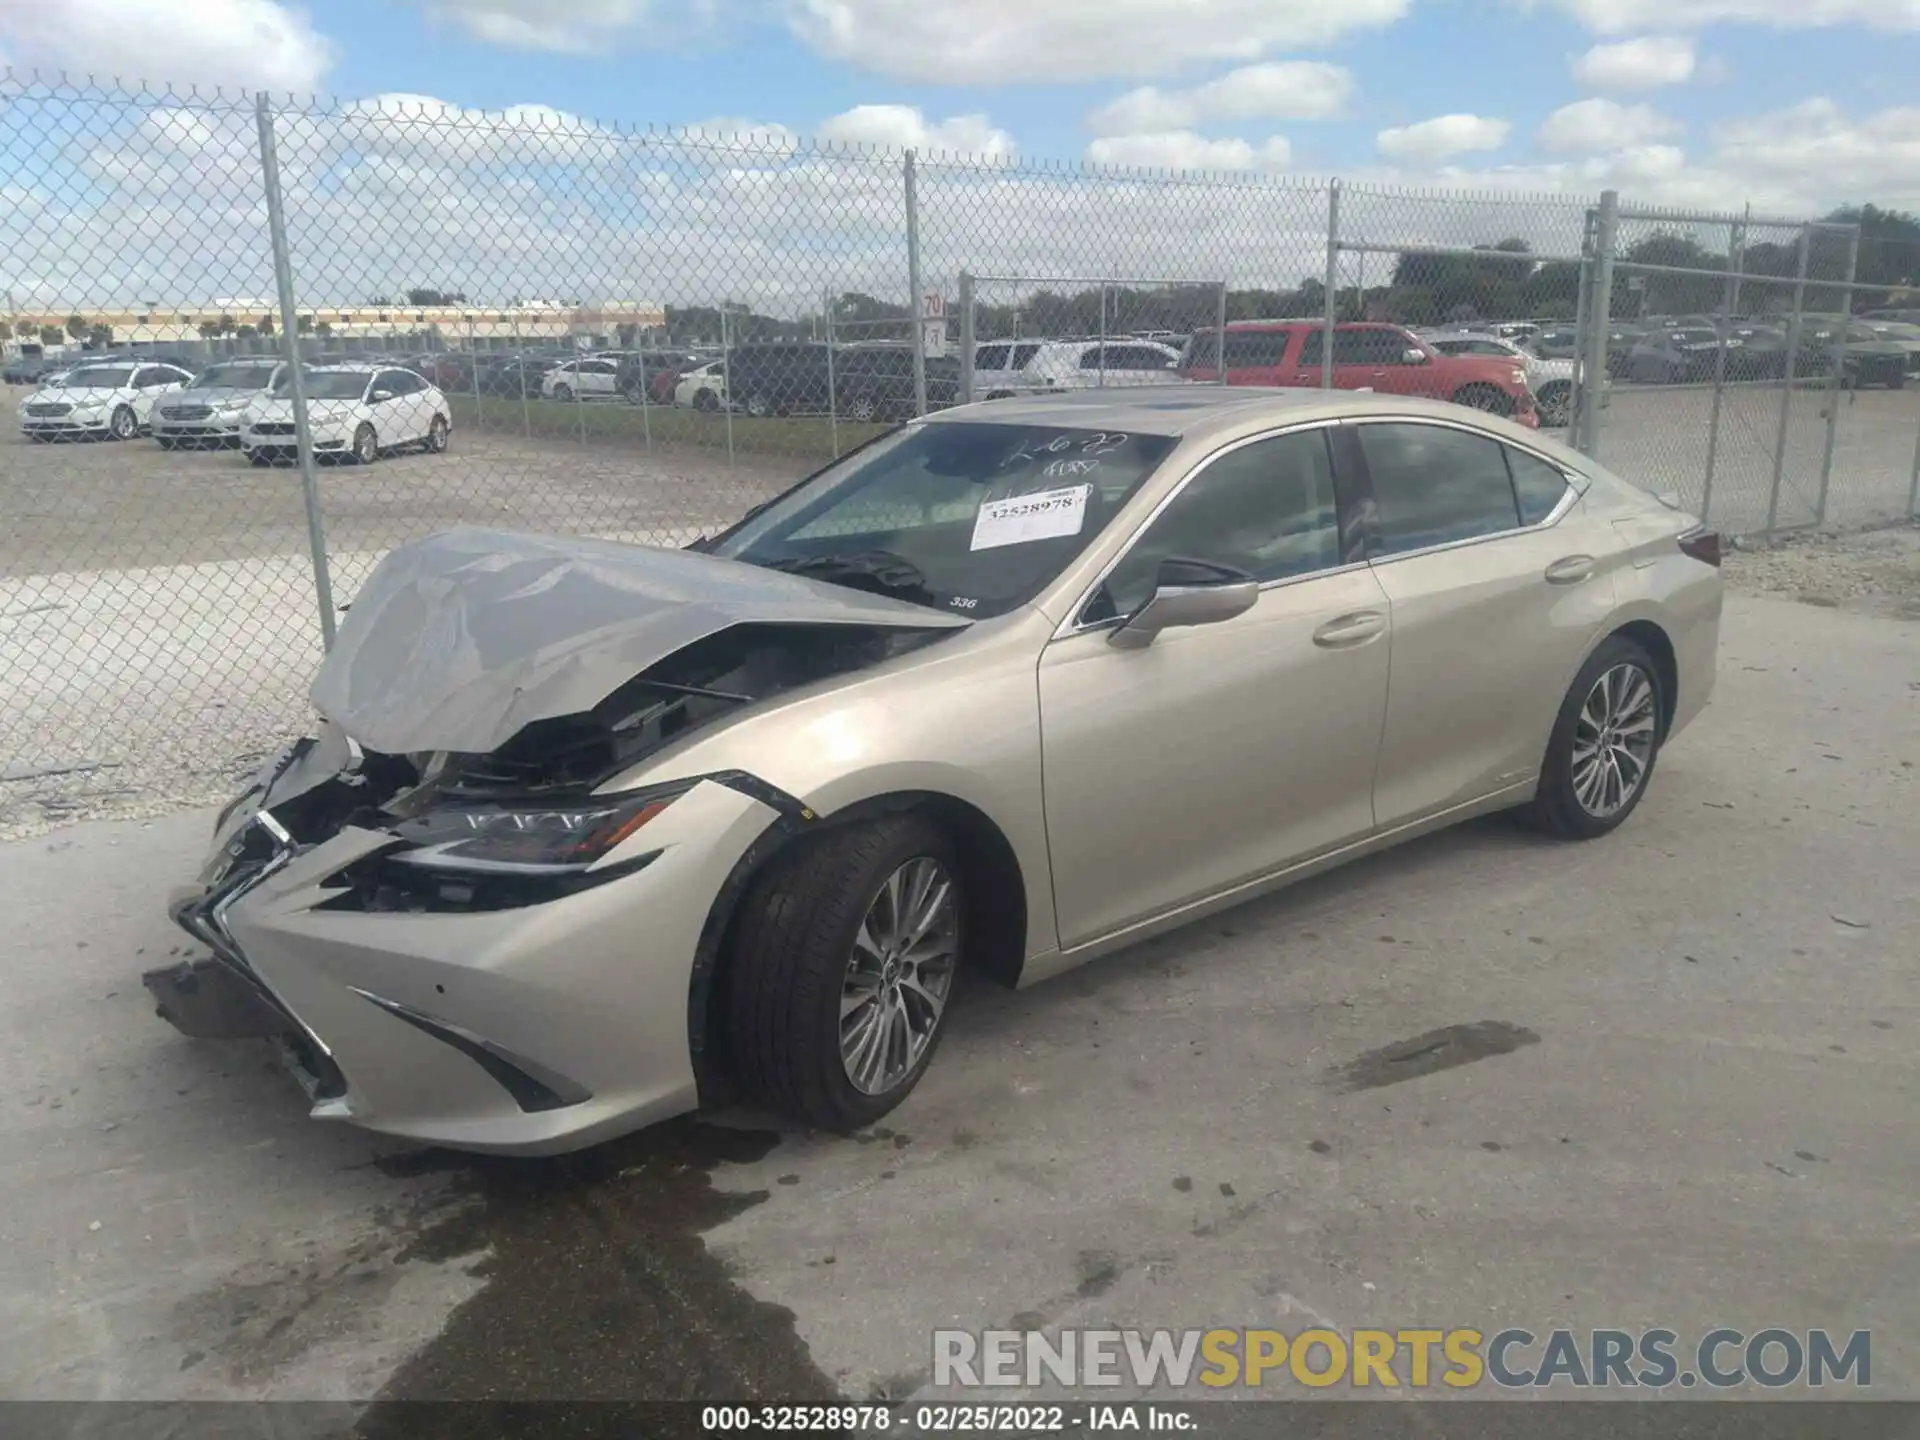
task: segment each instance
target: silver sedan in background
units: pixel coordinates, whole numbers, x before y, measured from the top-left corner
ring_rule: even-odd
[[[858,1128],[900,1104],[932,1061],[963,977],[1019,988],[1346,860],[1489,811],[1516,809],[1548,835],[1591,840],[1622,824],[1647,792],[1662,745],[1699,713],[1713,686],[1721,601],[1719,540],[1690,517],[1537,433],[1455,405],[1378,394],[1186,386],[1015,399],[953,409],[891,432],[683,551],[465,529],[404,546],[383,559],[359,593],[311,691],[320,720],[221,815],[202,875],[173,899],[174,915],[213,955],[146,975],[164,1015],[191,1035],[272,1037],[312,1095],[313,1114],[445,1146],[534,1154],[576,1147],[741,1093],[823,1128]]]

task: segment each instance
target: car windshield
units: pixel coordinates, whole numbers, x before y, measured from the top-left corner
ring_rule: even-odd
[[[118,389],[126,387],[130,383],[132,371],[125,367],[93,367],[73,370],[67,374],[62,383],[64,388],[75,389]]]
[[[708,545],[713,553],[768,567],[801,572],[980,618],[1007,612],[1030,601],[1106,524],[1173,447],[1173,437],[1036,425],[973,423],[915,424],[893,432],[805,482]]]
[[[341,400],[361,398],[371,377],[368,371],[305,371],[302,377],[304,393],[309,400]],[[283,376],[274,387],[274,395],[289,394],[289,377]]]
[[[187,388],[194,390],[260,390],[268,387],[274,372],[274,365],[225,364],[213,366],[196,376]]]

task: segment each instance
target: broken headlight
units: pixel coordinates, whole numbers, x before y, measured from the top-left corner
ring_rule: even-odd
[[[684,784],[606,797],[580,797],[570,802],[550,801],[520,805],[508,803],[435,809],[395,824],[394,833],[406,845],[387,854],[389,860],[427,869],[470,874],[563,877],[583,875],[692,787]]]

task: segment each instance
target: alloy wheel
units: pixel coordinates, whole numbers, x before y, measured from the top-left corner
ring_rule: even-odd
[[[847,1079],[864,1095],[883,1095],[901,1085],[916,1069],[938,1031],[951,990],[958,956],[959,932],[956,885],[938,861],[921,855],[899,866],[874,895],[858,928],[843,979],[840,1009],[840,1052]]]
[[[1616,814],[1632,800],[1644,782],[1651,761],[1658,728],[1656,690],[1648,674],[1636,664],[1622,663],[1609,668],[1598,677],[1581,706],[1574,729],[1572,777],[1574,794],[1583,811],[1598,820]]]

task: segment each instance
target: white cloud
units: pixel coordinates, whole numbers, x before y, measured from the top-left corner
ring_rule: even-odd
[[[1271,136],[1258,146],[1239,138],[1212,139],[1187,130],[1100,137],[1089,144],[1086,157],[1096,163],[1148,169],[1222,171],[1283,169],[1291,162],[1291,147],[1285,137]]]
[[[1571,67],[1575,80],[1597,89],[1646,89],[1682,83],[1695,74],[1696,60],[1694,41],[1684,36],[1655,35],[1596,45],[1574,60]]]
[[[1541,148],[1553,153],[1594,153],[1626,149],[1677,133],[1684,127],[1645,104],[1625,105],[1604,98],[1592,98],[1568,104],[1553,112],[1541,125],[1536,138]]]
[[[428,0],[429,16],[453,24],[477,39],[505,48],[563,53],[593,53],[616,41],[626,31],[637,29],[649,16],[650,0]],[[703,8],[695,3],[678,7],[684,12],[675,18],[684,22],[687,12]]]
[[[1409,0],[1351,0],[1336,6],[1316,0],[956,0],[784,0],[791,28],[810,47],[832,58],[901,78],[940,84],[1075,81],[1101,77],[1167,74],[1196,61],[1247,62],[1276,49],[1323,45],[1355,32],[1391,24],[1405,13]]]
[[[1339,113],[1353,93],[1352,75],[1344,68],[1322,62],[1272,62],[1239,68],[1195,88],[1169,91],[1147,86],[1125,93],[1087,116],[1087,125],[1097,135],[1109,136],[1182,130],[1214,122],[1233,122],[1257,119],[1320,119]]]
[[[823,121],[815,131],[823,140],[874,146],[895,151],[909,149],[930,153],[1004,160],[1017,150],[1011,135],[993,126],[982,114],[959,115],[940,122],[929,122],[916,106],[876,104],[857,107]]]
[[[305,10],[270,0],[64,0],[56,6],[9,2],[0,5],[0,36],[14,64],[133,84],[192,86],[253,86],[278,90],[313,91],[336,59],[336,46],[313,27]]]
[[[1406,126],[1385,129],[1377,133],[1376,142],[1379,151],[1390,158],[1418,163],[1432,163],[1457,154],[1498,149],[1504,143],[1510,130],[1510,123],[1504,120],[1467,114],[1447,114]]]
[[[1851,24],[1886,31],[1920,30],[1920,5],[1913,0],[1556,0],[1557,4],[1597,34],[1616,35],[1648,31],[1697,31],[1713,23],[1740,22],[1783,29],[1816,28]]]

